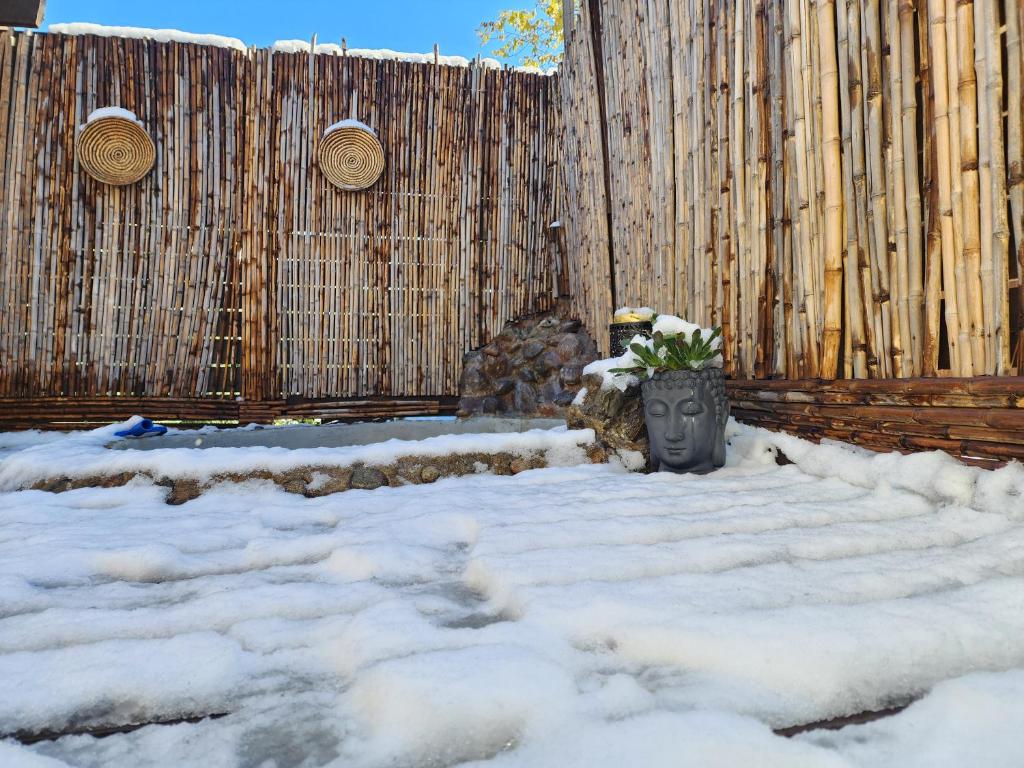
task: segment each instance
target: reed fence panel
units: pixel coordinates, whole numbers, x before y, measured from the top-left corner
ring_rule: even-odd
[[[576,309],[607,345],[608,307],[648,305],[724,328],[726,371],[737,378],[896,378],[1019,374],[1024,367],[1024,162],[1022,147],[1024,5],[1017,0],[686,0],[578,0],[566,3],[566,56],[561,76],[565,122],[566,242],[570,252]]]
[[[173,399],[179,404],[204,399],[268,401],[456,395],[463,353],[486,342],[512,317],[551,307],[567,271],[551,224],[558,219],[561,128],[557,78],[488,68],[477,62],[465,67],[107,37],[2,32],[0,44],[0,198],[0,398]],[[101,185],[81,170],[75,156],[75,133],[91,111],[104,105],[132,109],[156,144],[156,166],[140,183],[123,187]],[[337,191],[316,169],[316,147],[327,126],[352,115],[374,128],[385,149],[385,172],[379,183],[363,193]]]

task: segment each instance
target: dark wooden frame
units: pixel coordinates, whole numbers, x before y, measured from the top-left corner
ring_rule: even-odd
[[[1011,460],[1024,460],[1024,377],[979,377],[975,378],[927,378],[871,380],[739,380],[726,382],[734,417],[741,422],[793,434],[816,441],[831,438],[882,451],[908,452],[939,449],[977,466],[995,467]]]
[[[5,0],[0,7],[0,26],[11,27],[27,27],[36,28],[40,26],[45,12],[45,0]]]

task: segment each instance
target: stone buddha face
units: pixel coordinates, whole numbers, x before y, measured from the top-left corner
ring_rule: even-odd
[[[644,387],[644,405],[653,467],[655,471],[668,471],[678,473],[707,473],[725,464],[725,452],[723,428],[727,415],[727,404],[719,402],[713,387],[707,382],[695,378],[677,382],[648,382]]]

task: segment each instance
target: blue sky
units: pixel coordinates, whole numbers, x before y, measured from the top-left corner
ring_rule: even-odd
[[[50,23],[84,21],[102,24],[179,29],[191,32],[220,34],[238,38],[249,44],[266,45],[280,39],[309,39],[317,32],[319,42],[339,42],[345,36],[350,47],[391,49],[412,52],[427,52],[438,42],[442,54],[471,57],[483,52],[475,32],[481,21],[495,17],[500,8],[533,8],[534,0],[290,0],[226,0],[47,0],[43,29]]]

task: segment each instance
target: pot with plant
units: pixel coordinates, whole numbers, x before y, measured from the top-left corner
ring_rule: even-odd
[[[626,352],[631,339],[638,334],[644,336],[650,336],[652,329],[652,323],[655,317],[655,311],[647,307],[634,308],[630,307],[622,307],[615,311],[612,321],[609,325],[610,353],[612,357],[619,357]]]
[[[721,362],[721,328],[704,329],[668,314],[657,317],[650,339],[635,336],[623,361],[632,364],[612,369],[612,373],[634,375],[640,380],[653,469],[657,471],[704,474],[725,465],[725,426],[730,414]]]

